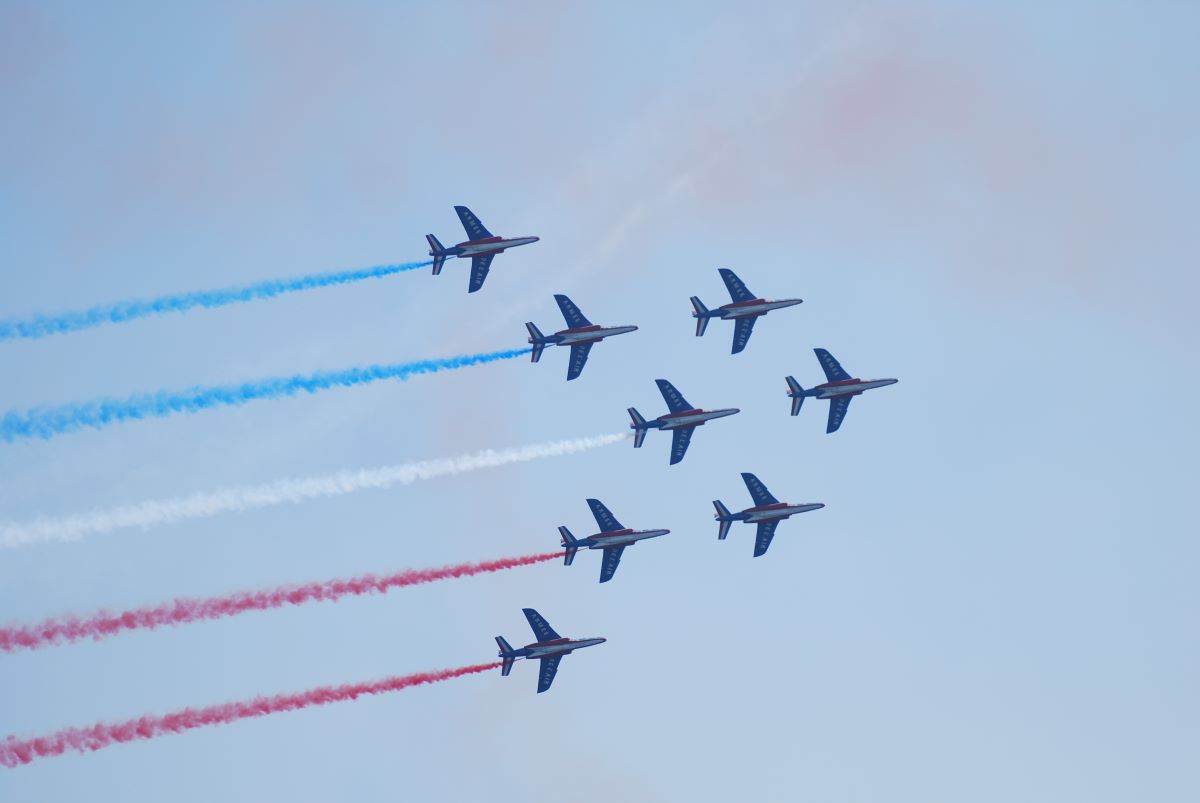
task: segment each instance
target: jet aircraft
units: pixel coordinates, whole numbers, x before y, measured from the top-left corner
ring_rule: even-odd
[[[638,541],[660,536],[670,533],[668,529],[636,530],[623,527],[599,500],[590,498],[586,500],[600,528],[600,533],[581,539],[575,539],[565,525],[558,528],[565,551],[565,565],[571,565],[579,549],[604,550],[599,583],[604,583],[610,580],[617,569],[624,549]]]
[[[508,676],[515,660],[521,658],[540,660],[539,681],[537,692],[542,693],[549,689],[557,672],[562,657],[578,649],[605,643],[605,638],[572,639],[561,637],[536,610],[524,607],[523,612],[538,640],[519,649],[513,649],[503,637],[496,635],[495,640],[500,649],[499,656],[502,660],[502,676]]]
[[[788,394],[791,399],[791,416],[797,416],[805,397],[830,400],[830,405],[826,433],[833,433],[840,427],[853,397],[871,389],[895,384],[899,381],[895,378],[868,380],[851,377],[826,349],[816,348],[814,352],[820,362],[828,381],[809,390],[805,390],[792,376],[787,376]]]
[[[639,328],[632,325],[612,327],[602,327],[591,323],[567,296],[558,293],[554,297],[569,328],[557,332],[547,337],[530,321],[525,324],[530,335],[528,342],[533,345],[532,362],[538,362],[546,345],[571,346],[571,351],[568,368],[567,381],[573,380],[580,375],[587,360],[592,345],[607,337],[635,331]]]
[[[651,421],[644,419],[636,409],[631,407],[627,410],[632,420],[630,427],[635,431],[634,447],[638,448],[642,446],[646,433],[649,429],[673,430],[670,464],[674,465],[682,460],[687,450],[694,429],[713,419],[729,416],[741,411],[736,408],[719,409],[706,411],[694,407],[686,401],[673,385],[664,379],[657,379],[656,383],[669,408],[669,412]]]
[[[790,299],[771,301],[756,297],[731,270],[722,268],[719,272],[732,298],[732,302],[710,311],[695,295],[690,298],[694,309],[693,316],[696,320],[696,336],[700,337],[704,334],[710,319],[715,318],[735,321],[735,327],[731,354],[737,354],[746,347],[756,320],[772,310],[801,304],[803,299]]]
[[[504,238],[493,235],[466,206],[454,206],[469,239],[449,248],[445,248],[433,234],[427,234],[426,238],[430,247],[429,256],[433,257],[433,275],[439,275],[446,259],[450,257],[471,258],[472,264],[469,285],[469,292],[474,293],[482,287],[494,256],[510,248],[536,242],[541,238],[534,236],[511,238]]]
[[[757,525],[757,531],[754,557],[758,557],[766,553],[774,536],[779,522],[795,514],[823,508],[824,503],[791,504],[779,502],[752,473],[741,473],[742,477],[756,505],[734,514],[718,499],[713,502],[716,512],[715,517],[719,524],[718,540],[725,540],[734,520]]]

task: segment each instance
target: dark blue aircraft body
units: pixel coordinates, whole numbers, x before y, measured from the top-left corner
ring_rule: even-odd
[[[572,639],[561,637],[533,608],[524,608],[523,612],[535,636],[539,640],[515,650],[502,636],[496,636],[495,640],[499,648],[499,656],[502,660],[502,675],[507,676],[511,671],[514,661],[519,658],[540,660],[538,694],[549,689],[556,675],[561,658],[575,650],[604,643],[607,639],[599,637],[580,639]]]
[[[608,582],[615,574],[625,548],[639,541],[664,535],[670,533],[669,529],[635,530],[624,527],[599,500],[590,498],[586,500],[600,529],[600,533],[580,539],[574,538],[566,526],[559,526],[559,531],[565,551],[565,565],[571,565],[578,549],[603,550],[603,557],[599,583]]]
[[[554,297],[563,315],[568,327],[546,337],[531,321],[525,324],[529,334],[528,341],[532,346],[531,362],[538,362],[546,345],[570,346],[571,350],[568,369],[567,380],[573,380],[580,375],[587,360],[592,345],[607,337],[635,331],[639,328],[632,325],[613,327],[602,327],[591,323],[567,296],[558,293]]]
[[[713,410],[703,410],[694,407],[687,402],[671,383],[664,379],[657,379],[656,383],[669,408],[669,413],[648,422],[635,408],[627,408],[632,421],[630,426],[635,432],[634,448],[638,448],[642,446],[646,433],[650,428],[673,432],[670,465],[678,464],[685,455],[694,429],[713,419],[729,416],[741,411],[736,408],[729,408]]]
[[[826,433],[835,432],[842,424],[852,398],[870,389],[896,384],[898,380],[893,378],[869,380],[851,377],[831,354],[825,349],[818,348],[814,351],[826,375],[828,381],[807,391],[791,376],[785,377],[788,387],[788,394],[791,399],[791,415],[796,416],[799,412],[804,399],[810,397],[830,400],[830,405]]]

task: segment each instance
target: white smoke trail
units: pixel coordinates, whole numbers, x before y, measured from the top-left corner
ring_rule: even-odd
[[[434,478],[580,452],[616,443],[628,437],[627,432],[590,437],[562,440],[500,450],[488,449],[455,457],[411,462],[367,469],[347,470],[323,476],[284,479],[258,485],[227,488],[179,497],[145,501],[130,505],[99,509],[65,517],[41,517],[28,522],[0,523],[0,546],[11,548],[41,542],[80,540],[86,536],[132,527],[149,528],[156,525],[325,497],[338,496],[368,489],[380,489]]]

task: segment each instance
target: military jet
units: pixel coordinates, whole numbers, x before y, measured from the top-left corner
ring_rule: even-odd
[[[607,337],[635,331],[639,328],[632,325],[612,327],[602,327],[591,323],[567,296],[557,293],[554,297],[569,328],[561,330],[550,336],[544,336],[538,328],[530,321],[525,324],[529,333],[528,342],[533,346],[531,362],[537,363],[546,345],[571,346],[571,351],[568,368],[567,381],[573,380],[580,375],[587,360],[592,345]]]
[[[444,248],[433,234],[427,234],[426,238],[430,247],[429,256],[433,257],[432,273],[439,276],[446,259],[450,257],[472,258],[472,265],[468,292],[473,293],[482,287],[494,256],[510,248],[537,242],[541,238],[534,236],[511,238],[504,238],[492,235],[466,206],[454,206],[469,239],[449,248]]]
[[[757,525],[757,531],[754,557],[759,557],[767,552],[779,522],[795,514],[823,508],[824,503],[791,504],[779,502],[752,473],[742,473],[741,475],[756,505],[734,514],[719,500],[714,500],[713,504],[716,510],[716,519],[719,524],[718,540],[725,540],[734,520]]]
[[[700,337],[705,333],[709,320],[715,318],[735,321],[735,327],[731,354],[736,354],[742,351],[746,346],[756,320],[772,310],[801,304],[803,299],[790,299],[770,301],[757,297],[747,289],[746,285],[730,270],[722,268],[719,272],[732,298],[732,302],[710,311],[695,295],[690,298],[694,310],[692,314],[696,321],[696,336]]]
[[[495,640],[500,650],[499,656],[502,660],[502,676],[508,676],[516,659],[521,658],[540,660],[539,681],[537,692],[542,693],[549,689],[555,677],[562,657],[578,649],[605,643],[605,638],[572,639],[561,637],[536,610],[524,607],[523,612],[538,640],[519,649],[513,649],[503,637],[496,635]]]
[[[852,398],[870,389],[896,384],[898,380],[893,378],[869,380],[851,377],[827,350],[816,347],[814,351],[824,371],[828,381],[809,390],[805,390],[792,376],[787,376],[788,394],[791,399],[791,416],[797,416],[805,397],[830,400],[830,405],[826,433],[833,433],[841,426]]]
[[[599,500],[590,498],[586,500],[600,528],[600,533],[581,539],[575,539],[566,526],[558,527],[562,540],[562,545],[565,550],[565,565],[571,565],[579,549],[604,550],[599,583],[604,583],[610,580],[617,569],[624,549],[638,541],[661,536],[670,533],[668,529],[638,530],[623,527]]]
[[[656,383],[669,408],[669,412],[649,422],[633,407],[627,409],[632,421],[630,428],[635,431],[634,448],[641,447],[647,431],[651,429],[669,430],[673,431],[670,464],[674,465],[682,460],[687,450],[694,429],[713,419],[729,416],[741,411],[736,408],[717,409],[708,411],[695,408],[684,399],[671,383],[664,379],[657,379]]]

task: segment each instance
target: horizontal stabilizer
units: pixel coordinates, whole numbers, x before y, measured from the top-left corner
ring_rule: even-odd
[[[526,326],[529,334],[528,342],[532,345],[531,358],[531,362],[535,363],[539,361],[545,347],[544,337],[538,328],[531,322],[526,322]]]
[[[501,657],[503,662],[502,669],[502,676],[506,676],[510,673],[515,657],[512,649],[508,642],[500,635],[494,638],[499,648],[499,657]]]
[[[694,308],[693,317],[697,318],[695,335],[698,337],[703,336],[706,330],[710,317],[709,311],[697,296],[692,296],[690,300]]]
[[[639,449],[642,445],[647,431],[646,421],[635,408],[630,407],[627,411],[631,417],[632,421],[631,428],[635,429],[634,447]]]
[[[791,376],[786,376],[786,380],[789,390],[789,396],[791,396],[791,415],[796,416],[800,410],[804,400],[804,388]]]
[[[426,238],[430,247],[429,256],[433,257],[433,264],[432,269],[433,275],[439,275],[446,259],[443,246],[433,234],[427,234]]]
[[[562,540],[562,544],[566,551],[565,556],[564,565],[571,565],[578,550],[578,542],[570,532],[568,528],[561,525],[558,529]]]
[[[719,532],[718,536],[719,540],[725,540],[728,535],[733,520],[730,512],[722,502],[714,499],[713,503],[717,513],[716,517],[719,523]]]

